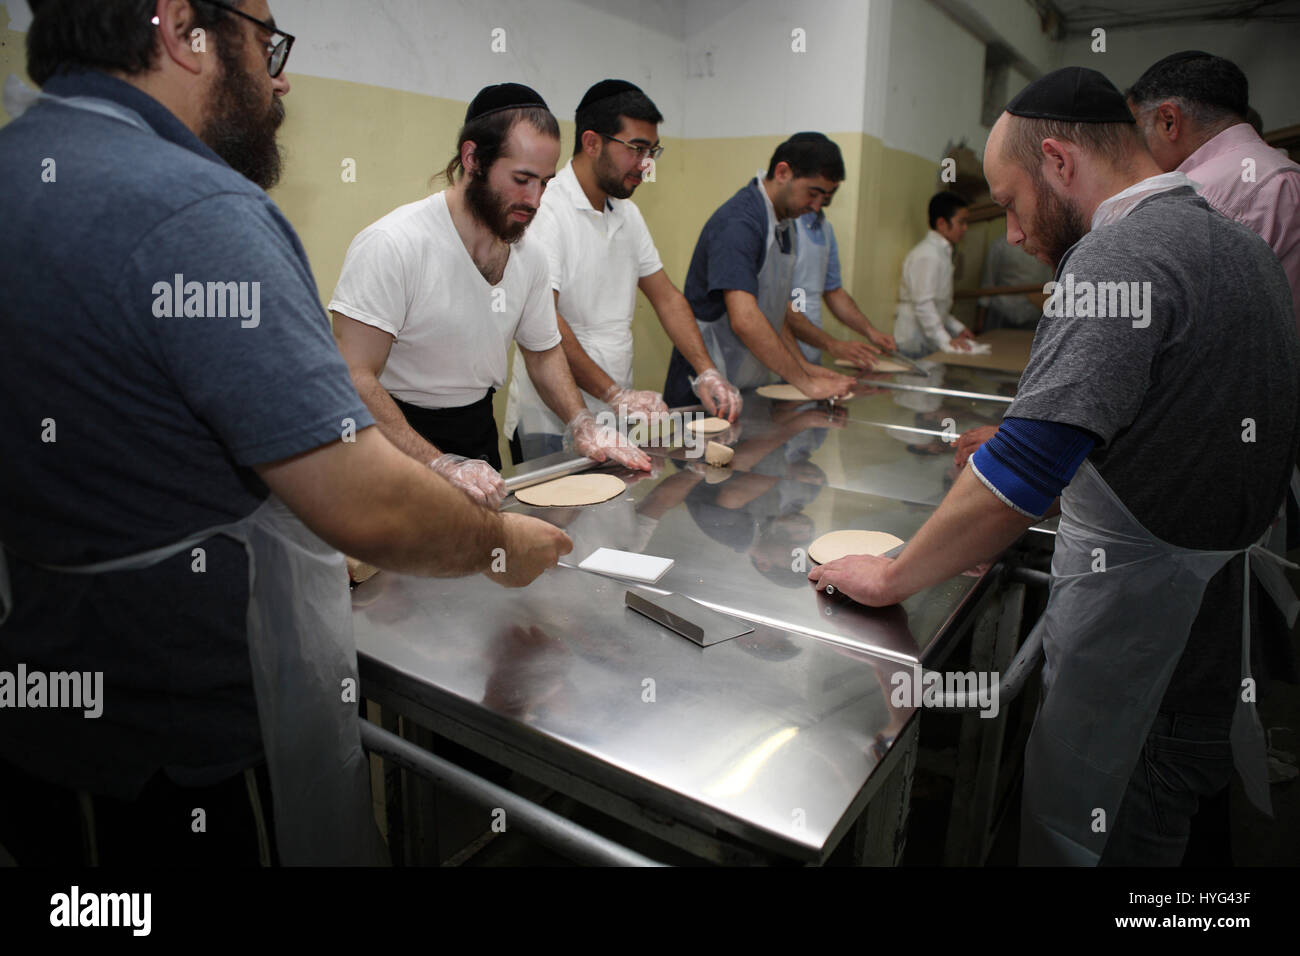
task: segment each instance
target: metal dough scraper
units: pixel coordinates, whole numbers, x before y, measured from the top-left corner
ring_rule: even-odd
[[[713,610],[687,597],[671,592],[661,594],[640,589],[629,589],[625,594],[625,605],[703,647],[711,646],[753,632],[753,626]]]

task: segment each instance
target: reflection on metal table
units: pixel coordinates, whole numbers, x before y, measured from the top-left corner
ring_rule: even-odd
[[[482,577],[444,581],[383,573],[354,591],[355,627],[366,696],[535,779],[636,824],[692,852],[723,862],[741,861],[756,853],[807,862],[823,862],[859,815],[869,795],[866,783],[913,712],[889,707],[888,676],[897,666],[877,657],[768,626],[713,647],[701,648],[624,606],[625,583],[561,567],[524,589],[506,590]]]

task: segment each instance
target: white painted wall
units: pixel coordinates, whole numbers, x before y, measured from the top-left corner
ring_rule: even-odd
[[[591,84],[606,77],[624,78],[640,85],[665,113],[664,136],[682,136],[685,76],[683,35],[685,0],[431,0],[269,0],[278,24],[296,36],[290,71],[467,101],[485,85],[510,81],[536,87],[559,117],[571,119],[580,97]],[[493,52],[494,29],[504,30],[505,52]]]
[[[685,6],[685,51],[687,64],[685,137],[725,137],[791,133],[803,130],[846,132],[861,130],[866,69],[868,3],[863,0],[807,0],[798,4],[782,0],[690,0]],[[794,52],[794,30],[802,30],[807,52]]]
[[[873,4],[890,2],[888,78],[884,93],[884,122],[881,134],[886,146],[910,152],[937,162],[943,157],[946,145],[964,138],[975,151],[981,154],[988,130],[980,123],[984,64],[984,44],[931,3],[914,0],[873,0]]]
[[[1251,89],[1251,103],[1263,117],[1265,131],[1300,123],[1300,60],[1296,52],[1300,47],[1300,23],[1226,23],[1190,24],[1106,31],[1106,53],[1092,54],[1090,37],[1071,37],[1063,44],[1062,64],[1087,66],[1103,71],[1120,89],[1126,89],[1152,64],[1167,55],[1184,50],[1198,49],[1231,59],[1246,73]],[[1104,28],[1104,19],[1097,23]]]

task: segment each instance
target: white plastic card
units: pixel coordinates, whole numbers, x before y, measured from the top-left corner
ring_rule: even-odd
[[[655,584],[674,564],[673,559],[659,557],[628,552],[603,547],[598,549],[580,563],[579,568],[597,573]]]

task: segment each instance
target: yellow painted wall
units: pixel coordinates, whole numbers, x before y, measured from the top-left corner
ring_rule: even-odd
[[[7,6],[0,4],[0,84],[10,73],[17,73],[29,86],[33,85],[26,72],[25,33],[9,30],[10,18]],[[0,103],[0,118],[6,123],[11,118]]]

